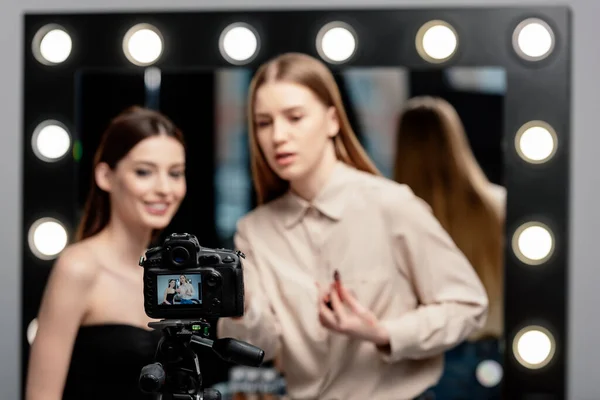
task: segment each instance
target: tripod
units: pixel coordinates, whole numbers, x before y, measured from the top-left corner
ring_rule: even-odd
[[[218,339],[214,341],[208,339],[210,324],[204,319],[197,320],[165,320],[149,323],[149,327],[162,330],[162,337],[157,347],[154,363],[144,366],[141,371],[139,381],[140,390],[145,393],[157,393],[157,400],[221,400],[221,395],[216,389],[202,389],[202,377],[197,354],[192,347],[209,347],[220,357],[226,361],[249,366],[258,366],[263,362],[264,351],[247,343],[230,338]]]

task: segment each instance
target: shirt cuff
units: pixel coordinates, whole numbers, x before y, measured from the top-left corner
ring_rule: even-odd
[[[397,319],[389,320],[384,320],[380,322],[384,328],[389,332],[390,344],[384,349],[377,349],[383,361],[390,363],[396,362],[404,358],[409,354],[416,350],[418,346],[418,320],[416,314],[408,314]]]

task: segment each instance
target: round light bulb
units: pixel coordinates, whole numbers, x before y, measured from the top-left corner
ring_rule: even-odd
[[[44,161],[49,162],[58,161],[66,155],[71,145],[71,138],[69,133],[63,125],[56,121],[46,121],[37,126],[32,137],[32,148],[37,157]]]
[[[259,39],[253,28],[247,24],[243,23],[234,23],[225,28],[222,33],[219,42],[220,51],[223,57],[229,62],[236,65],[240,65],[248,63],[253,60],[258,53],[259,45]]]
[[[416,44],[417,50],[424,60],[434,63],[440,63],[448,60],[454,55],[458,47],[458,37],[453,27],[445,21],[431,21],[423,25],[418,31],[416,39]]]
[[[553,252],[554,248],[554,238],[549,228],[542,224],[536,222],[532,222],[523,225],[517,229],[513,237],[512,245],[515,253],[520,260],[527,264],[534,265],[538,265],[543,263],[549,259]]]
[[[333,22],[324,26],[317,35],[317,49],[322,58],[331,63],[338,64],[348,61],[355,53],[357,48],[357,40],[356,35],[350,26],[341,22]]]
[[[520,23],[516,28],[513,34],[513,46],[518,55],[529,61],[538,61],[544,59],[553,51],[555,44],[555,40],[553,31],[547,23],[537,18],[530,18]]]
[[[555,342],[553,337],[547,329],[537,326],[533,326],[522,329],[515,337],[513,343],[513,350],[515,357],[519,363],[528,368],[533,369],[538,369],[547,365],[551,360],[555,352]]]
[[[38,258],[46,260],[54,259],[66,246],[68,239],[65,227],[58,221],[52,218],[43,218],[33,223],[29,230],[29,245],[31,250]]]
[[[517,152],[522,159],[533,164],[540,164],[548,161],[553,157],[557,149],[557,135],[550,125],[542,121],[531,121],[521,127],[517,133],[515,140],[515,144]]]
[[[41,63],[47,65],[54,65],[59,64],[67,60],[71,53],[72,49],[72,40],[68,32],[61,26],[54,24],[50,24],[43,27],[36,33],[32,42],[32,50],[35,58]]]
[[[163,50],[163,40],[158,29],[151,25],[147,24],[138,24],[131,28],[124,37],[123,42],[123,51],[129,61],[138,66],[147,66],[156,62],[162,54]]]

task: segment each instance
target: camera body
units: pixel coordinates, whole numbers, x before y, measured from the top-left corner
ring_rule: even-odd
[[[146,314],[151,318],[160,319],[180,319],[238,317],[242,316],[244,311],[244,289],[242,260],[245,256],[242,252],[225,249],[214,249],[201,247],[195,235],[184,233],[173,233],[166,238],[161,246],[149,248],[138,264],[144,268],[144,305]]]

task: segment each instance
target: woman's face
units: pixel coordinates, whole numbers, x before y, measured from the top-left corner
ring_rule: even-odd
[[[281,178],[288,181],[301,179],[318,166],[329,146],[334,146],[331,139],[339,132],[339,125],[334,107],[328,107],[323,104],[310,89],[298,84],[281,81],[264,83],[256,92],[254,118],[256,129],[257,140],[269,166]]]
[[[108,171],[109,176],[107,180],[111,197],[111,209],[123,220],[130,224],[136,224],[148,229],[162,229],[167,226],[178,209],[186,193],[185,166],[185,150],[181,143],[171,136],[159,135],[147,138],[138,143],[117,165],[114,171]]]
[[[169,283],[169,288],[174,288],[175,286],[175,280],[170,280]]]
[[[185,284],[186,282],[186,278],[184,276],[180,276],[180,282],[181,284]]]

